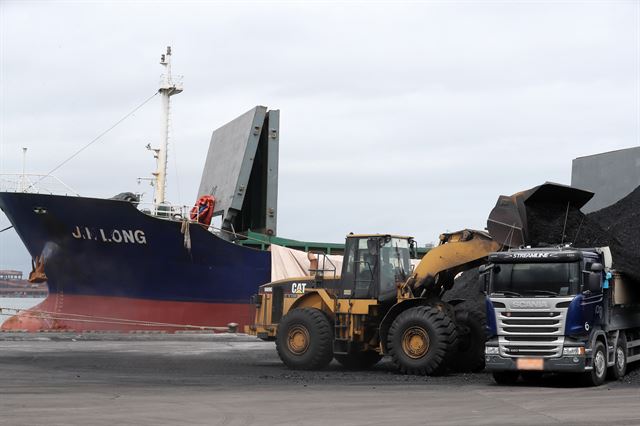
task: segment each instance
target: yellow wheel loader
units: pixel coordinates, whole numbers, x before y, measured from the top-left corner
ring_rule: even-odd
[[[247,332],[266,340],[275,340],[279,356],[288,367],[295,369],[321,369],[334,358],[348,368],[367,368],[378,362],[384,354],[389,354],[402,372],[413,374],[436,374],[444,371],[446,358],[457,348],[458,335],[456,324],[455,302],[444,303],[440,296],[453,285],[453,278],[459,272],[480,264],[489,253],[499,250],[501,246],[482,231],[465,230],[441,236],[440,245],[428,252],[413,271],[410,264],[411,250],[415,247],[412,237],[376,234],[347,236],[342,271],[338,277],[334,268],[326,267],[328,259],[324,258],[321,262],[325,267],[314,271],[314,276],[287,279],[263,285],[254,297],[256,306],[255,323],[247,328]],[[476,318],[467,317],[465,321],[482,321]]]

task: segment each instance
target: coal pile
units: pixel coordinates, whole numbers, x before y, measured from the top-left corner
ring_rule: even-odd
[[[443,299],[445,302],[457,299],[468,301],[477,306],[473,309],[484,314],[485,308],[485,302],[484,285],[481,279],[480,280],[479,268],[474,268],[464,272],[455,278],[453,287],[444,294]]]
[[[626,248],[630,251],[634,253],[637,261],[640,255],[640,186],[628,195],[613,205],[587,215],[587,217],[602,226],[606,232],[612,236]]]
[[[617,227],[622,220],[626,221],[634,218],[638,219],[640,214],[640,186],[623,198],[614,204],[605,208],[588,214],[587,217],[588,217],[596,222],[606,230],[611,230]],[[636,225],[631,229],[635,228],[635,232],[638,232],[640,225]]]
[[[620,220],[609,228],[607,231],[626,247],[632,248],[636,253],[640,253],[640,245],[638,241],[638,227],[640,227],[640,211],[630,217]]]
[[[563,243],[570,243],[575,247],[594,247],[609,246],[612,252],[614,268],[635,280],[640,281],[640,186],[630,194],[615,204],[599,211],[586,215],[578,209],[553,203],[527,203],[528,244],[535,246],[557,245]]]

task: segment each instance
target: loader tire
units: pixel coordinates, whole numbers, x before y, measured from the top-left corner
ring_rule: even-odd
[[[369,369],[380,361],[382,357],[378,352],[372,351],[363,351],[361,352],[357,352],[346,354],[335,354],[334,358],[344,367],[351,370],[362,370]]]
[[[486,314],[477,310],[477,304],[462,302],[454,308],[456,326],[458,338],[458,345],[457,350],[451,358],[449,366],[453,371],[460,372],[478,372],[484,369],[485,365],[486,321]]]
[[[425,375],[434,375],[443,374],[446,370],[446,360],[457,344],[457,336],[454,323],[445,313],[433,307],[427,306],[419,306],[407,310],[399,315],[392,324],[388,333],[387,348],[390,355],[400,371],[406,374]]]
[[[322,311],[314,308],[302,308],[293,310],[283,317],[278,326],[276,337],[276,347],[279,357],[288,368],[300,370],[315,370],[324,368],[330,363],[333,357],[333,331],[330,321]]]

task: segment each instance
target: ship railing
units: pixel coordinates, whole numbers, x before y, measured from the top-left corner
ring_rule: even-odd
[[[138,210],[145,214],[161,219],[182,223],[187,222],[195,224],[200,223],[196,220],[192,220],[190,216],[194,206],[178,205],[174,205],[166,202],[161,204],[149,203],[137,203]],[[208,227],[208,231],[219,236],[226,231],[224,231],[216,227],[212,224]]]
[[[160,204],[150,203],[136,203],[139,210],[143,213],[162,219],[180,222],[187,221],[191,223],[198,223],[197,220],[193,220],[189,217],[194,206],[180,205],[175,205],[165,202]]]
[[[154,204],[156,203],[138,203],[137,206],[140,211],[146,214],[163,219],[182,222],[186,220],[193,222],[190,218],[190,212],[193,206],[175,205],[168,203]]]
[[[3,173],[0,176],[0,191],[5,192],[19,192],[58,195],[72,195],[79,196],[79,193],[55,176],[51,175],[37,174]]]

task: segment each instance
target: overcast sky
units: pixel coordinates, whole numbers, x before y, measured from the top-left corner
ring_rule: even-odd
[[[172,98],[172,126],[169,153],[168,200],[179,205],[194,203],[212,130],[259,104],[281,110],[278,234],[293,239],[340,242],[348,232],[389,232],[413,235],[422,243],[436,241],[439,233],[469,227],[482,229],[497,198],[548,181],[570,184],[571,160],[575,157],[640,145],[640,3],[636,1],[387,2],[113,2],[0,1],[0,173],[20,173],[22,166],[22,147],[28,147],[27,172],[45,174],[156,91],[162,69],[157,60],[168,44],[173,47],[173,71],[184,76],[184,92]],[[149,200],[153,189],[136,178],[151,174],[156,165],[145,144],[158,145],[160,101],[158,97],[54,174],[84,196],[108,197],[123,191],[145,192]],[[14,231],[0,233],[0,268],[29,269],[29,257]],[[10,223],[0,213],[0,230]]]

